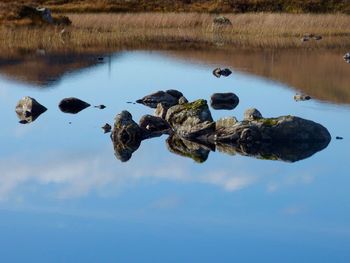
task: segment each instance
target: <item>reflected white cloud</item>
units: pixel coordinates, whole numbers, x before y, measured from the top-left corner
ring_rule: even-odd
[[[73,198],[85,196],[92,192],[96,192],[102,195],[105,191],[111,193],[119,192],[117,189],[126,188],[131,184],[136,184],[142,180],[170,181],[188,183],[194,183],[209,184],[221,187],[227,191],[234,191],[242,189],[256,182],[257,178],[241,171],[236,170],[234,174],[231,174],[224,169],[215,171],[209,169],[206,173],[193,174],[189,166],[174,162],[170,154],[168,161],[157,167],[153,167],[146,161],[140,163],[136,166],[131,163],[122,164],[112,159],[101,156],[84,156],[77,158],[70,158],[62,156],[51,156],[47,158],[42,157],[39,163],[32,163],[30,160],[26,161],[15,158],[11,160],[1,160],[0,163],[2,170],[0,177],[0,200],[4,201],[12,197],[16,199],[16,193],[20,187],[29,184],[35,184],[39,186],[43,186],[52,185],[55,190],[53,194],[56,198]],[[109,191],[110,188],[116,189],[116,191]]]

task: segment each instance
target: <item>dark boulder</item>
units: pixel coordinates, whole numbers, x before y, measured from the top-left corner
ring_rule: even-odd
[[[170,128],[169,124],[163,119],[162,118],[150,115],[145,115],[140,119],[139,124],[139,126],[143,129],[149,132],[153,133],[155,132],[168,133]]]
[[[101,127],[104,131],[105,134],[111,132],[112,126],[111,128],[111,124],[110,126],[107,122],[105,125]]]
[[[20,123],[25,124],[30,123],[34,121],[43,113],[48,109],[35,100],[35,99],[28,96],[27,96],[18,101],[18,102],[15,110],[17,115],[20,120]]]
[[[238,96],[233,93],[214,93],[211,97],[211,107],[218,110],[222,109],[229,110],[236,108],[239,103],[239,99]]]
[[[26,18],[27,18],[31,19],[33,24],[53,24],[53,20],[50,9],[46,8],[36,7],[26,5],[22,5],[24,6],[19,7],[17,16],[19,19]]]
[[[79,99],[72,97],[70,98],[66,98],[62,100],[59,104],[59,107],[62,112],[67,113],[76,114],[88,107],[91,105]]]

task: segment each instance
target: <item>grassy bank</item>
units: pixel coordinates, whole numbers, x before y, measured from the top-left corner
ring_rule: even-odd
[[[213,27],[212,21],[215,15],[195,13],[128,13],[124,14],[68,14],[74,25],[65,28],[52,26],[42,27],[4,26],[0,27],[0,50],[21,49],[34,49],[39,48],[50,50],[68,49],[72,50],[85,49],[111,49],[123,47],[136,48],[149,45],[173,45],[179,47],[183,45],[190,46],[200,45],[217,47],[226,46],[244,48],[350,48],[350,16],[338,14],[331,15],[301,14],[296,15],[290,14],[268,14],[264,13],[252,14],[229,14],[225,15],[232,21],[232,26],[220,28]],[[312,40],[304,43],[299,40],[306,32],[324,37],[320,41]]]
[[[2,0],[3,4],[24,3],[33,3],[49,7],[56,12],[78,12],[82,13],[91,12],[188,12],[235,13],[258,12],[277,12],[300,13],[328,13],[333,12],[350,13],[350,2],[347,0],[261,0],[172,0],[85,0],[34,0],[30,1],[26,0],[19,0],[15,1],[9,0]]]

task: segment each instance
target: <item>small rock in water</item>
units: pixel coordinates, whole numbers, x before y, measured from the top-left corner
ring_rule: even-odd
[[[96,59],[100,62],[103,62],[104,61],[104,57],[99,57]]]
[[[231,110],[235,108],[236,108],[239,103],[239,98],[233,93],[214,93],[211,97],[211,106],[213,109],[220,110],[222,109],[227,110]]]
[[[219,68],[217,68],[213,70],[213,74],[215,77],[220,78],[221,76],[225,76],[226,77],[232,74],[232,71],[231,70],[227,68],[223,69]]]
[[[43,113],[48,109],[42,105],[33,98],[27,96],[18,101],[18,102],[15,110],[19,119],[21,124],[25,124],[30,123],[34,121]]]
[[[316,35],[318,36],[314,36],[313,39],[317,41],[322,40],[322,36]]]
[[[96,108],[100,109],[104,109],[107,107],[104,105],[99,105],[97,106],[93,106]]]
[[[104,133],[108,133],[111,132],[112,126],[111,128],[111,124],[110,126],[107,122],[103,127],[101,127],[104,131]]]
[[[339,136],[337,136],[336,139],[339,140],[343,140],[343,137]]]
[[[135,104],[137,103],[130,101],[125,102],[128,104]]]
[[[297,94],[295,95],[294,96],[294,100],[297,101],[303,101],[310,100],[311,98],[311,96],[303,94]]]
[[[345,61],[345,62],[350,63],[350,52],[349,52],[347,53],[343,56],[343,57]]]
[[[62,100],[59,104],[59,107],[62,112],[67,113],[75,114],[78,113],[91,105],[79,99],[72,97],[70,98],[66,98]]]
[[[226,68],[222,70],[221,71],[221,75],[226,77],[232,74],[232,71],[230,69]]]

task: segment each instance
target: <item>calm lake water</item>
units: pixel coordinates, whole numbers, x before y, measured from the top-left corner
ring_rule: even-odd
[[[0,74],[0,103],[2,122],[0,130],[0,262],[350,262],[350,195],[349,154],[350,144],[349,103],[337,104],[325,98],[295,103],[293,97],[298,88],[250,73],[256,71],[245,64],[245,69],[237,68],[229,78],[214,78],[211,70],[217,66],[231,66],[214,62],[210,64],[163,52],[119,52],[94,66],[62,74],[58,79],[46,82],[29,81],[21,76],[26,72],[25,68],[18,74]],[[200,164],[169,152],[165,143],[166,136],[144,141],[128,162],[123,163],[116,159],[109,135],[103,133],[101,127],[106,123],[112,124],[116,114],[127,108],[137,122],[143,114],[152,114],[153,110],[140,105],[127,104],[156,90],[179,89],[190,101],[201,98],[208,99],[214,92],[234,92],[240,99],[240,104],[232,111],[216,111],[211,109],[214,119],[225,116],[235,116],[242,120],[244,110],[251,107],[258,108],[265,117],[295,115],[320,123],[328,129],[333,138],[327,148],[306,159],[294,163],[261,160],[243,156],[211,152],[206,162]],[[15,111],[16,101],[25,96],[32,96],[49,109],[34,122],[26,125],[19,123]],[[76,115],[64,114],[57,107],[61,99],[74,96],[95,105],[103,104],[108,107],[103,110],[90,107]],[[350,67],[341,60],[349,68],[344,78],[350,81]],[[301,74],[297,70],[280,74]],[[310,83],[317,77],[309,74]],[[332,83],[332,75],[328,75],[326,80]],[[342,136],[345,140],[336,140],[335,136]],[[43,79],[39,72],[37,78]]]

